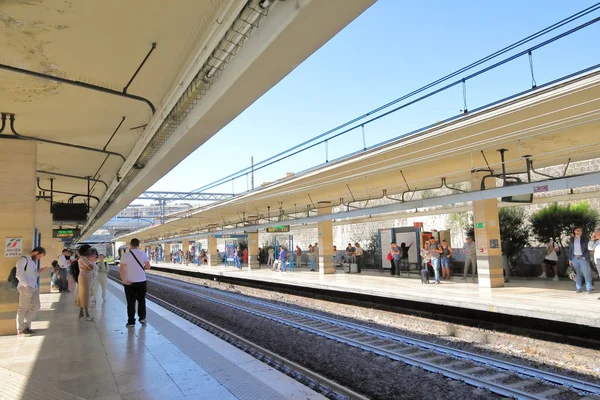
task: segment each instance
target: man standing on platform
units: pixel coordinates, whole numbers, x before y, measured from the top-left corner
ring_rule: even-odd
[[[16,277],[18,281],[17,289],[19,293],[19,301],[16,320],[17,334],[29,336],[34,333],[31,329],[31,323],[35,318],[40,308],[40,304],[38,280],[39,275],[48,268],[43,266],[39,272],[37,268],[37,261],[41,260],[46,254],[45,248],[37,247],[33,249],[29,255],[22,256],[16,263]]]
[[[58,258],[58,264],[60,268],[59,271],[59,292],[69,292],[68,285],[68,267],[71,265],[70,252],[68,249],[63,249],[61,254]]]
[[[127,309],[128,319],[126,327],[135,327],[135,306],[137,300],[137,306],[138,319],[141,325],[145,326],[147,324],[146,319],[146,308],[145,299],[147,286],[146,285],[146,277],[145,270],[150,269],[150,262],[146,253],[142,251],[138,248],[140,243],[138,239],[135,238],[130,241],[130,250],[121,257],[120,266],[120,274],[124,287],[127,303]]]
[[[462,252],[465,256],[465,262],[464,269],[463,280],[466,280],[469,267],[471,267],[474,281],[477,273],[477,249],[475,244],[471,237],[466,237]]]
[[[362,266],[363,260],[363,255],[364,253],[362,248],[358,242],[356,242],[355,245],[355,254],[357,266],[357,273],[361,273]]]
[[[576,293],[582,293],[582,288],[583,280],[585,280],[587,294],[591,294],[592,288],[592,277],[589,259],[590,259],[589,242],[587,238],[582,234],[583,232],[582,227],[576,227],[573,231],[574,235],[570,238],[569,245],[569,265],[572,266],[575,271]]]

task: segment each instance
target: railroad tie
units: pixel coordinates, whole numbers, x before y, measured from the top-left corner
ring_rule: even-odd
[[[543,392],[537,393],[537,396],[545,398],[547,398],[563,393],[563,390],[561,390],[557,388],[552,388]]]
[[[524,381],[516,382],[511,384],[505,385],[512,388],[519,389],[539,383],[538,381],[532,380],[522,380]]]

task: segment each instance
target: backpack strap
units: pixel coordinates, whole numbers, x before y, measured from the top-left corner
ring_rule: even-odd
[[[24,258],[26,261],[25,268],[24,266],[24,271],[26,271],[28,266],[28,261],[27,257],[23,256],[20,258]]]
[[[140,267],[141,268],[145,271],[144,267],[143,266],[139,260],[138,259],[133,252],[132,250],[131,252],[130,252]]]

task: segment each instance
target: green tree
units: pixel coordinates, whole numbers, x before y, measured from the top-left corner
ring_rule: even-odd
[[[584,234],[591,235],[598,223],[600,215],[597,210],[593,209],[588,202],[583,201],[572,205],[562,205],[554,203],[532,214],[530,219],[533,234],[536,240],[541,243],[546,243],[552,240],[557,242],[563,247],[567,238],[572,235],[573,228],[580,226],[583,228]]]
[[[519,257],[523,249],[529,245],[530,226],[527,221],[527,217],[525,209],[520,207],[504,207],[499,209],[499,225],[503,251],[512,265],[518,263]]]

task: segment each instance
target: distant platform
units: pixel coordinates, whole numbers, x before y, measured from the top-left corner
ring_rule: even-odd
[[[68,400],[85,399],[108,400],[157,400],[204,399],[208,400],[311,399],[326,399],[321,395],[180,317],[147,300],[147,327],[126,328],[126,306],[122,287],[109,281],[107,302],[98,304],[93,313],[95,321],[79,320],[73,293],[63,294],[54,293],[41,295],[42,308],[36,321],[31,324],[36,335],[29,337],[5,336],[0,339],[0,400]]]
[[[564,278],[556,283],[550,279],[513,279],[502,288],[488,289],[481,288],[470,278],[466,281],[462,280],[462,276],[454,276],[450,281],[442,281],[439,285],[421,284],[419,277],[414,272],[408,277],[395,278],[390,276],[389,271],[382,273],[372,270],[365,270],[360,274],[345,274],[339,268],[336,274],[323,275],[318,272],[310,272],[305,268],[298,268],[293,272],[274,272],[267,266],[249,271],[246,266],[241,270],[228,266],[209,266],[185,265],[170,263],[151,263],[158,267],[186,271],[194,271],[216,276],[223,276],[303,287],[386,297],[396,299],[435,304],[524,317],[528,317],[600,328],[600,288],[591,295],[584,293],[576,295],[574,281]]]

